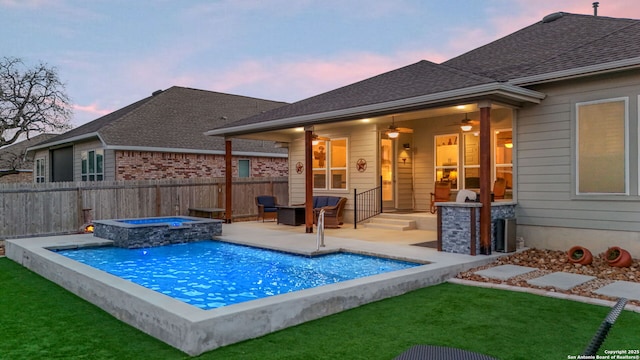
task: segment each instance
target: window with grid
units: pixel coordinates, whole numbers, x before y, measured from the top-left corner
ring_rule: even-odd
[[[44,158],[40,158],[35,160],[35,179],[36,183],[44,183],[46,178],[45,177],[45,160]]]
[[[339,189],[347,189],[347,138],[342,139],[320,140],[315,141],[312,145],[313,171],[313,185],[314,189],[328,189],[332,190]]]
[[[97,150],[83,151],[81,153],[81,181],[102,181],[104,178],[104,172],[103,168],[104,158],[104,154],[103,149],[95,149]]]
[[[448,182],[453,190],[458,188],[458,181],[459,147],[458,134],[450,134],[448,135],[441,135],[435,136],[435,180],[441,182]]]

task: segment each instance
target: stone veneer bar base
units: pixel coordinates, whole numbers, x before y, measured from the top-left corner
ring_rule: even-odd
[[[94,221],[94,236],[105,239],[112,240],[114,246],[131,249],[138,248],[152,247],[212,239],[215,236],[220,236],[222,233],[222,220],[182,216],[173,216],[165,219],[179,219],[188,221],[179,226],[172,226],[171,221],[156,223],[133,224],[124,222],[133,219],[111,220],[98,220]],[[164,219],[162,218],[146,218],[149,219]]]
[[[436,203],[441,213],[441,233],[442,251],[447,252],[463,254],[471,254],[471,238],[472,240],[471,212],[475,212],[475,236],[476,244],[475,248],[477,254],[480,248],[480,214],[481,204],[473,202],[468,203],[446,202]],[[496,242],[494,232],[495,220],[502,219],[515,218],[515,209],[516,203],[508,201],[503,202],[493,202],[491,205],[491,250],[495,252]]]

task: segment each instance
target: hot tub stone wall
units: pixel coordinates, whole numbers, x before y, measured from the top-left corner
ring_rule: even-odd
[[[174,244],[206,240],[211,239],[222,234],[222,220],[212,219],[198,219],[198,221],[188,222],[181,226],[171,226],[167,224],[148,224],[132,225],[120,223],[114,220],[98,221],[94,221],[94,236],[114,241],[114,246],[132,249],[139,248],[153,247]]]

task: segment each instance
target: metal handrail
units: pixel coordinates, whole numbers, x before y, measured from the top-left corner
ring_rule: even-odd
[[[324,230],[325,210],[321,209],[318,216],[317,225],[317,247],[316,251],[320,251],[320,247],[325,247],[324,240]]]
[[[357,225],[358,223],[378,215],[383,212],[382,199],[382,177],[380,177],[380,185],[374,188],[358,193],[356,188],[354,191],[354,229],[357,229]]]

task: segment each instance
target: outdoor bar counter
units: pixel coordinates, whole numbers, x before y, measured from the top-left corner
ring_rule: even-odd
[[[446,252],[475,255],[480,247],[480,211],[482,204],[478,202],[437,202],[438,212],[438,250]],[[495,201],[491,203],[491,250],[495,252],[496,246],[495,232],[496,220],[505,219],[512,219],[516,216],[515,212],[516,202],[509,199]]]

